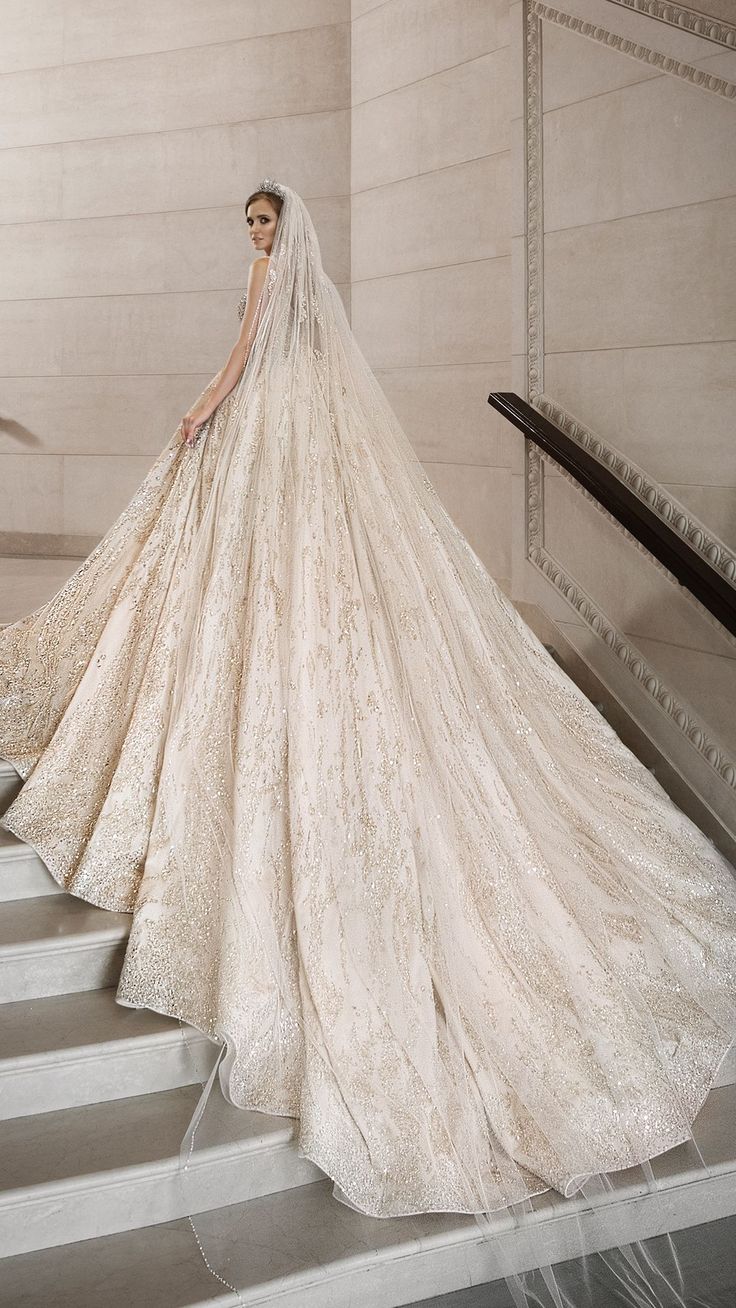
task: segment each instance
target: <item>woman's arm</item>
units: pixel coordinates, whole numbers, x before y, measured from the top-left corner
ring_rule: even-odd
[[[238,339],[232,349],[225,365],[214,378],[197,402],[186,414],[181,424],[184,439],[190,446],[195,443],[196,429],[204,423],[234,387],[242,373],[252,344],[256,315],[262,312],[261,295],[264,287],[269,262],[268,258],[257,258],[250,266],[248,278],[246,307]]]

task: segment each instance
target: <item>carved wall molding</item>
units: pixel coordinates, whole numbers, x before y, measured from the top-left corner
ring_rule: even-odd
[[[609,31],[601,26],[568,14],[538,0],[531,0],[530,9],[535,15],[613,48],[624,54],[661,69],[665,73],[677,76],[694,84],[709,92],[736,100],[736,84],[651,49],[644,45]]]
[[[703,39],[712,41],[730,49],[736,49],[736,25],[709,16],[668,0],[607,0],[612,3],[688,32]]]
[[[562,595],[588,626],[608,647],[620,662],[670,719],[726,785],[736,791],[736,762],[709,735],[707,729],[689,706],[684,704],[662,680],[643,654],[594,601],[591,596],[544,544],[542,520],[544,465],[545,460],[551,464],[646,557],[649,562],[656,565],[672,583],[677,581],[614,516],[608,513],[590,493],[578,483],[570,473],[548,455],[529,466],[528,503],[536,508],[536,534],[528,543],[527,558]],[[700,612],[721,632],[721,627],[709,612],[693,599]]]
[[[525,183],[527,271],[527,378],[529,403],[533,403],[542,391],[544,384],[544,316],[541,298],[543,285],[543,243],[544,237],[542,147],[543,137],[541,71],[541,20],[530,10],[526,27],[525,54],[525,108],[526,174]]]
[[[540,0],[527,0],[524,38],[525,160],[525,189],[527,248],[527,400],[624,478],[628,485],[730,580],[736,583],[736,555],[663,487],[630,459],[571,415],[544,391],[543,163],[542,98],[542,21],[553,22],[693,83],[712,93],[736,99],[736,86],[596,25],[568,14]],[[668,717],[724,783],[736,791],[736,762],[726,755],[694,713],[660,678],[644,656],[550,551],[545,542],[544,501],[544,457],[532,441],[525,442],[526,558],[564,597],[592,631],[600,637],[646,693]],[[682,6],[662,4],[661,0],[634,0],[621,6],[646,13],[652,6],[673,19]],[[675,579],[617,520],[616,528],[671,581]],[[608,518],[616,521],[553,460],[548,460]],[[723,627],[691,596],[693,604],[721,634]]]
[[[607,466],[644,502],[665,522],[709,561],[726,580],[736,584],[736,555],[698,519],[636,463],[609,444],[547,395],[540,393],[536,407],[560,427],[563,431]]]
[[[621,535],[638,551],[651,567],[656,568],[672,585],[685,590],[675,575],[657,558],[651,554],[638,538],[631,533],[596,497],[577,481],[573,474],[555,460],[552,456],[545,453],[542,459],[542,472],[544,476],[544,463],[552,466],[576,489],[577,493],[593,505],[597,512],[607,519]],[[688,600],[715,631],[736,649],[736,635],[725,629],[709,609],[700,603],[694,595],[686,591]],[[542,487],[540,499],[543,506],[544,491]]]
[[[709,737],[705,728],[689,707],[683,704],[660,679],[656,672],[643,656],[607,617],[578,583],[574,581],[548,552],[540,550],[532,553],[531,560],[580,615],[588,626],[604,641],[626,669],[643,687],[727,786],[736,790],[736,763]]]

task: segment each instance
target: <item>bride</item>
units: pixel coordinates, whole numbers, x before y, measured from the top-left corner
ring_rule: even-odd
[[[223,1045],[221,1088],[234,1105],[299,1118],[298,1147],[334,1180],[336,1195],[367,1214],[386,1217],[427,1211],[488,1212],[551,1188],[571,1195],[585,1178],[647,1160],[685,1140],[734,1036],[736,898],[731,867],[626,747],[526,625],[444,510],[350,330],[339,294],[323,270],[315,228],[298,193],[266,178],[245,205],[254,248],[239,337],[227,362],[172,436],[133,499],[88,558],[50,601],[0,632],[0,752],[26,780],[1,824],[34,847],[62,887],[97,906],[133,914],[117,1000],[184,1019]]]

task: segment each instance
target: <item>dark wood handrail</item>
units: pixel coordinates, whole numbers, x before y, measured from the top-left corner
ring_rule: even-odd
[[[648,506],[611,470],[549,419],[515,393],[496,392],[489,395],[488,402],[540,448],[569,473],[696,597],[728,631],[736,635],[736,588],[696,549]]]

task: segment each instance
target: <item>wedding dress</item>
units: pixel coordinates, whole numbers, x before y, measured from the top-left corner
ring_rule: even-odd
[[[298,1147],[333,1179],[337,1195],[369,1215],[491,1211],[552,1187],[568,1196],[588,1176],[631,1166],[684,1142],[734,1036],[736,898],[731,865],[683,813],[546,651],[446,514],[351,332],[336,287],[323,272],[316,233],[300,196],[280,186],[283,202],[248,360],[239,381],[187,448],[178,429],[104,539],[50,601],[0,632],[0,752],[26,780],[1,823],[35,848],[59,884],[92,904],[133,914],[117,999],[181,1018],[227,1045],[219,1076],[235,1105],[298,1118]]]

